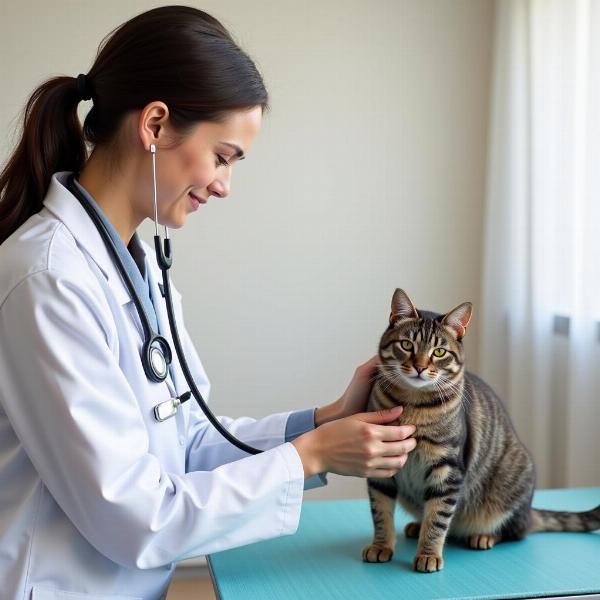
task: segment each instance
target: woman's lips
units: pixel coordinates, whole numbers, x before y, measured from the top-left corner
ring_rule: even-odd
[[[201,205],[199,204],[204,204],[208,201],[207,200],[198,196],[189,191],[188,195],[190,198],[190,200],[195,211],[199,206]]]

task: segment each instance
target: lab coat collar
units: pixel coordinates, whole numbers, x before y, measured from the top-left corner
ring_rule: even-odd
[[[118,302],[122,305],[133,300],[118,270],[114,264],[111,256],[98,230],[78,200],[67,188],[67,179],[71,172],[64,171],[55,173],[51,179],[48,191],[43,202],[44,206],[63,222],[75,239],[78,245],[84,248],[86,252],[99,268],[107,280]]]
[[[43,203],[69,230],[77,242],[105,276],[110,287],[120,305],[127,304],[133,300],[98,230],[78,200],[66,187],[70,172],[57,172],[52,177],[49,188]],[[148,244],[140,240],[145,255],[149,286],[154,303],[158,324],[158,333],[165,337],[174,353],[175,349],[169,325],[166,307],[159,284],[162,278],[162,273]],[[186,384],[178,361],[174,360],[171,366],[171,373],[176,390],[186,390]],[[174,306],[179,306],[182,295],[171,285]],[[136,319],[140,321],[136,310]]]

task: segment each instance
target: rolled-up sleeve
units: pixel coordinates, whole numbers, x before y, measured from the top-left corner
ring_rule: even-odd
[[[215,418],[231,433],[247,444],[260,449],[266,450],[291,441],[300,435],[315,428],[314,417],[315,407],[297,411],[276,413],[259,419],[244,417],[235,419],[221,416]],[[186,471],[190,471],[214,469],[224,464],[244,458],[247,454],[230,443],[212,426],[200,408],[194,404],[190,410],[190,420],[187,433]],[[195,381],[200,382],[209,382],[195,347],[181,318],[180,330],[187,361]],[[313,489],[327,484],[326,472],[309,478],[305,481],[304,490]],[[204,400],[208,400],[209,384],[205,383]]]
[[[285,441],[289,442],[303,434],[315,428],[315,414],[316,408],[311,408],[293,412],[289,415],[286,426]],[[312,489],[326,485],[327,481],[326,473],[320,473],[305,480],[304,489],[307,490]]]

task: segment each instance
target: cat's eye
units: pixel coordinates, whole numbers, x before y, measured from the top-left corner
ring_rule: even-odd
[[[412,351],[413,349],[413,343],[408,340],[402,340],[401,342],[401,346],[403,350],[408,351]]]
[[[440,358],[444,356],[447,352],[446,349],[439,347],[441,348],[438,348],[434,349],[433,354],[436,357]]]

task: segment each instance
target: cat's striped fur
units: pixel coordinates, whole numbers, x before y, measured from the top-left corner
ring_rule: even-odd
[[[405,407],[399,422],[416,425],[417,447],[409,455],[405,466],[389,479],[368,479],[368,489],[375,531],[373,543],[363,549],[363,559],[368,562],[386,562],[392,557],[396,542],[393,514],[396,500],[417,520],[405,527],[407,537],[419,537],[414,566],[417,571],[432,572],[443,568],[443,548],[447,534],[465,539],[472,548],[489,549],[498,541],[519,539],[534,531],[588,531],[600,528],[600,507],[581,513],[535,510],[530,507],[536,478],[531,455],[517,437],[507,412],[493,390],[480,379],[465,370],[462,340],[471,316],[471,303],[464,303],[443,316],[416,310],[405,291],[395,290],[389,326],[381,338],[379,375],[373,387],[369,401],[369,411],[400,405]]]

